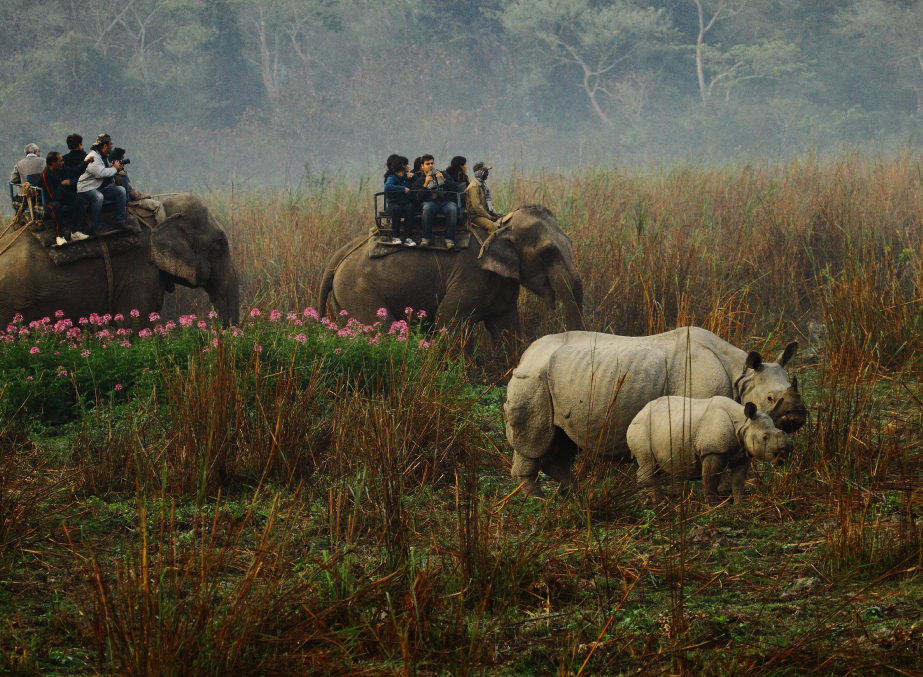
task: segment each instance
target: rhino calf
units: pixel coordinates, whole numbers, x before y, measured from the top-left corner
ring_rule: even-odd
[[[781,464],[794,448],[791,440],[785,432],[776,428],[770,416],[759,412],[752,402],[742,405],[726,397],[718,396],[705,399],[695,399],[676,396],[663,396],[649,403],[635,416],[628,428],[627,441],[630,451],[639,464],[638,483],[642,486],[655,486],[657,469],[675,478],[702,479],[704,497],[715,498],[721,474],[725,467],[731,467],[731,485],[735,504],[745,497],[745,481],[752,458]]]

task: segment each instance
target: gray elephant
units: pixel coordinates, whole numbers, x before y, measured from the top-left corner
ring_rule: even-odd
[[[780,465],[794,449],[790,436],[776,427],[768,414],[759,412],[752,401],[744,405],[722,396],[705,399],[665,396],[648,403],[634,418],[627,431],[627,443],[639,466],[638,485],[657,488],[656,474],[658,469],[674,478],[701,479],[703,483],[703,494],[706,499],[715,499],[721,474],[726,467],[731,468],[731,484],[735,503],[742,501],[746,493],[745,483],[752,458]]]
[[[86,259],[60,266],[55,265],[37,240],[29,234],[20,235],[0,256],[0,327],[5,327],[18,312],[27,322],[53,316],[60,309],[73,320],[93,314],[120,313],[127,317],[131,310],[140,310],[142,320],[162,309],[165,292],[172,292],[177,284],[205,289],[223,322],[235,324],[239,322],[239,289],[237,272],[231,258],[226,231],[197,196],[186,193],[167,198],[163,203],[167,218],[153,230],[141,228],[142,247],[112,256],[112,296],[110,309],[109,286],[105,261],[101,258]],[[7,243],[15,235],[7,234],[0,243]]]
[[[512,213],[508,222],[488,237],[486,229],[470,226],[485,242],[480,250],[472,237],[471,246],[458,252],[414,249],[409,248],[381,258],[370,258],[363,244],[365,237],[357,238],[339,250],[328,263],[318,291],[318,311],[324,315],[329,297],[335,311],[346,310],[349,316],[367,324],[375,323],[379,309],[387,309],[387,320],[403,317],[405,307],[424,311],[439,326],[447,326],[459,321],[473,324],[483,321],[496,346],[504,335],[520,335],[520,322],[517,303],[521,285],[541,298],[554,310],[557,301],[562,304],[567,329],[582,329],[582,283],[575,264],[571,239],[562,230],[549,210],[541,206],[524,206]]]
[[[626,337],[590,332],[570,332],[543,337],[527,348],[509,383],[505,405],[507,439],[514,449],[512,477],[526,481],[526,491],[541,494],[537,481],[539,470],[564,483],[572,482],[571,464],[578,448],[595,448],[604,456],[625,460],[631,458],[625,435],[630,422],[647,403],[665,395],[705,398],[721,395],[743,404],[753,402],[759,411],[770,414],[777,428],[793,433],[805,423],[807,410],[795,383],[790,382],[783,366],[797,353],[798,342],[788,344],[776,363],[765,363],[758,352],[746,353],[706,330],[691,326],[647,337]]]

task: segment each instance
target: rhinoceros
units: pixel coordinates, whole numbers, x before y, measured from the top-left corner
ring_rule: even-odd
[[[709,499],[716,497],[721,474],[726,466],[731,468],[731,485],[735,503],[742,501],[745,495],[745,484],[751,458],[781,464],[794,448],[790,436],[776,427],[768,414],[759,412],[753,401],[742,405],[726,397],[719,396],[706,399],[665,396],[648,403],[634,418],[627,430],[627,443],[639,466],[637,477],[639,486],[656,486],[655,474],[658,469],[675,478],[702,479],[704,498]]]
[[[629,423],[647,403],[665,395],[705,398],[721,395],[740,403],[753,402],[759,411],[769,413],[778,428],[793,433],[805,423],[807,410],[795,383],[790,382],[784,368],[798,350],[798,342],[789,343],[775,363],[766,363],[758,352],[744,352],[705,329],[686,327],[648,337],[625,337],[593,332],[574,331],[545,336],[532,344],[523,355],[509,383],[505,405],[507,438],[514,450],[512,477],[524,480],[526,493],[542,494],[537,482],[539,470],[566,484],[573,480],[571,466],[578,448],[595,448],[603,455],[627,461],[631,456],[625,439]]]

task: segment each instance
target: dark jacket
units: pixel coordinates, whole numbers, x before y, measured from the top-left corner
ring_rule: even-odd
[[[407,204],[411,202],[412,198],[411,194],[405,192],[405,188],[412,188],[412,181],[407,177],[392,173],[385,179],[384,189],[386,194],[387,202],[391,204]]]
[[[62,156],[65,166],[73,168],[78,167],[84,167],[84,161],[88,153],[82,150],[72,150]]]
[[[413,183],[413,190],[425,190],[428,192],[422,194],[422,201],[426,202],[431,201],[450,201],[454,202],[456,198],[454,194],[458,193],[459,187],[453,179],[443,172],[444,185],[435,189],[426,189],[425,185],[429,178],[421,172]]]
[[[465,184],[466,187],[470,182],[468,175],[460,168],[450,167],[443,173],[449,176],[458,184]]]
[[[82,168],[74,168],[65,166],[60,169],[58,173],[54,173],[47,168],[42,172],[40,185],[46,192],[52,201],[61,201],[61,195],[66,188],[61,182],[66,179],[71,179],[76,185],[76,180],[80,177],[83,172]]]

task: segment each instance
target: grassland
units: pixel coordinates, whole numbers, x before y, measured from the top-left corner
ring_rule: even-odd
[[[70,420],[51,420],[33,408],[4,405],[0,436],[0,670],[13,674],[650,675],[923,674],[923,492],[921,338],[923,283],[923,185],[916,157],[844,157],[716,168],[682,165],[631,172],[619,168],[501,177],[494,188],[501,206],[540,202],[550,207],[572,238],[585,287],[587,325],[600,330],[639,335],[696,323],[743,347],[772,353],[796,337],[804,349],[793,365],[812,415],[796,439],[796,459],[782,469],[757,468],[746,504],[712,507],[692,494],[658,505],[635,492],[631,466],[604,466],[590,449],[578,456],[579,487],[541,501],[514,496],[501,413],[507,360],[471,361],[448,340],[427,351],[374,350],[377,377],[360,382],[311,336],[302,347],[281,340],[265,352],[153,351],[131,394],[84,393]],[[246,307],[300,311],[310,304],[325,261],[341,242],[367,229],[372,183],[333,180],[286,192],[211,195],[212,208],[229,229]],[[526,331],[533,339],[563,326],[526,293],[520,304]],[[207,313],[205,297],[184,290],[170,298],[164,317]]]

